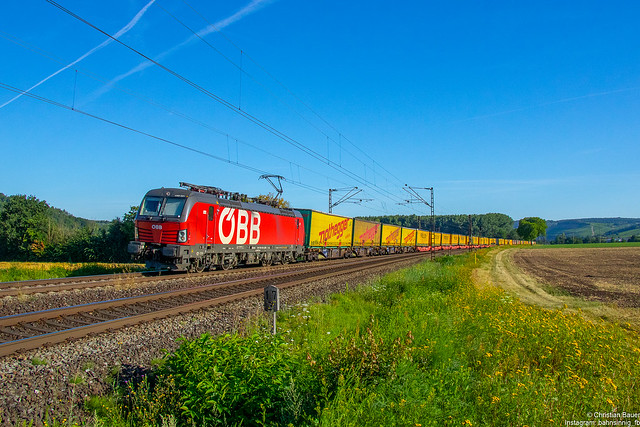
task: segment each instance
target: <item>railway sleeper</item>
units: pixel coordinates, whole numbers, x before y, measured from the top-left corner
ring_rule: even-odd
[[[32,323],[24,323],[20,325],[26,329],[32,330],[41,333],[48,333],[55,332],[50,329],[46,329],[41,327],[39,327]]]
[[[67,320],[64,318],[60,317],[56,319],[47,319],[43,321],[45,324],[53,327],[57,330],[70,329],[68,328],[74,327],[74,325],[66,324],[60,321],[62,321]]]
[[[174,306],[173,305],[165,303],[161,301],[148,301],[139,303],[137,303],[141,306],[147,308],[151,311],[153,311],[159,309],[171,308]]]
[[[130,307],[114,307],[109,310],[111,310],[116,313],[124,314],[126,316],[132,316],[136,315],[141,314],[140,311],[132,310],[128,308]]]
[[[17,338],[25,338],[30,336],[30,335],[23,332],[16,331],[7,327],[3,327],[0,331],[1,332],[7,335],[19,337]]]
[[[78,313],[78,316],[91,320],[86,324],[92,324],[96,322],[103,322],[111,319],[112,318],[108,318],[94,315],[90,313]]]
[[[102,321],[106,321],[116,319],[120,317],[106,310],[102,309],[98,310],[95,311],[95,312],[107,318]]]

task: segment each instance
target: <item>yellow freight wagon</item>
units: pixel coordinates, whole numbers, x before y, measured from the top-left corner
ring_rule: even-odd
[[[437,246],[441,246],[442,244],[442,233],[433,233],[433,239],[432,243],[434,247]]]
[[[447,233],[442,233],[442,245],[447,245],[447,246],[451,244],[451,235]]]
[[[353,220],[350,218],[309,210],[299,209],[303,217],[305,228],[305,245],[310,248],[351,247],[352,243]]]
[[[460,236],[456,234],[452,234],[451,236],[451,240],[450,242],[452,246],[456,246],[459,245],[459,240]]]
[[[420,247],[426,247],[430,246],[430,232],[428,231],[422,230],[418,230],[417,233],[417,246]]]
[[[401,246],[406,247],[414,247],[416,246],[416,242],[417,236],[416,238],[417,231],[418,230],[414,229],[402,227],[401,236]]]
[[[394,246],[400,246],[401,238],[401,227],[387,224],[382,224],[382,231],[381,246],[385,247]]]
[[[357,219],[353,219],[353,247],[366,247],[379,246],[381,237],[381,224],[379,223]]]

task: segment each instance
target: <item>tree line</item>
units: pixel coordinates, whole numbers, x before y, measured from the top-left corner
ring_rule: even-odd
[[[131,258],[127,251],[127,245],[134,237],[134,220],[138,207],[133,207],[120,218],[109,221],[93,221],[75,217],[68,213],[52,207],[45,201],[40,200],[34,196],[18,195],[6,196],[0,192],[0,260],[11,261],[49,261],[72,262],[130,262]]]

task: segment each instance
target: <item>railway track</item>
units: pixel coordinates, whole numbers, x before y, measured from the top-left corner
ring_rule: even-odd
[[[170,273],[160,274],[153,274],[149,272],[116,274],[76,277],[61,278],[7,282],[0,282],[0,297],[30,295],[34,294],[87,289],[101,287],[117,286],[128,282],[137,284],[172,280],[193,279],[208,277],[254,274],[258,271],[264,271],[264,267],[247,267],[231,270],[221,270],[199,273],[174,274]],[[296,268],[292,265],[269,266],[269,271],[290,268]],[[334,260],[330,262],[349,262],[349,260]]]
[[[263,267],[247,267],[233,270],[219,270],[201,273],[175,274],[151,274],[151,272],[141,272],[59,278],[5,282],[0,282],[0,298],[10,296],[21,296],[42,293],[56,292],[104,287],[117,286],[127,282],[135,281],[136,284],[148,282],[155,282],[188,278],[211,277],[221,275],[247,274],[256,271],[260,271]],[[463,252],[467,250],[447,250],[436,252],[436,256],[448,255]],[[328,260],[323,262],[339,263],[344,262],[358,262],[354,260]],[[291,266],[271,266],[270,269],[295,268]]]
[[[4,356],[49,345],[163,318],[261,295],[265,286],[276,285],[283,289],[292,287],[309,282],[384,266],[416,258],[426,258],[427,253],[415,253],[384,257],[367,258],[358,262],[316,263],[290,270],[285,270],[264,275],[237,279],[211,284],[188,288],[78,305],[0,317],[0,356]]]

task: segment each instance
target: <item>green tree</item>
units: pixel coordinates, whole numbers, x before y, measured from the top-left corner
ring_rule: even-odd
[[[38,200],[35,196],[15,195],[7,198],[0,213],[0,259],[28,259],[37,257],[43,252],[46,245],[47,227],[47,219],[46,215],[49,208],[48,203]]]
[[[534,240],[540,236],[546,235],[546,231],[547,225],[545,220],[541,218],[537,217],[527,217],[519,220],[519,225],[517,231],[521,238],[525,240]]]

